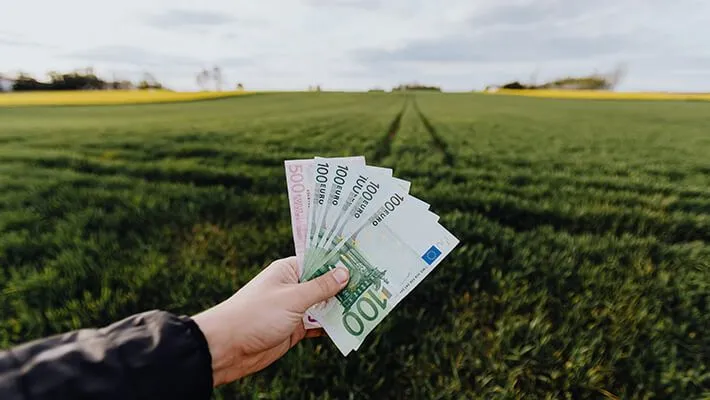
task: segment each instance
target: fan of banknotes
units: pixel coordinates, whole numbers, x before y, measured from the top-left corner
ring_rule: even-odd
[[[438,223],[439,217],[429,210],[429,204],[408,194],[411,183],[392,176],[392,170],[366,165],[365,157],[325,158],[317,157],[313,159],[285,161],[285,165],[295,250],[299,265],[301,281],[308,281],[340,266],[346,267],[350,272],[350,283],[335,298],[311,308],[304,319],[307,328],[323,327],[343,355],[359,349],[365,338],[453,249],[459,242],[454,236]]]

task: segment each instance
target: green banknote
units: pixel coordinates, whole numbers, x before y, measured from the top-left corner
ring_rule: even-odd
[[[306,242],[305,264],[309,264],[312,260],[314,254],[308,249],[313,249],[322,234],[319,230],[323,216],[327,212],[329,201],[332,200],[333,192],[337,186],[342,186],[347,184],[343,180],[353,174],[349,171],[358,171],[366,166],[364,157],[359,156],[357,157],[325,158],[321,157],[316,157],[311,168],[312,174],[313,193],[308,211],[308,220]],[[336,180],[340,184],[335,184]]]
[[[309,310],[323,327],[341,352],[345,355],[360,345],[367,336],[388,313],[450,253],[458,243],[457,239],[437,222],[437,218],[415,201],[408,201],[409,195],[398,199],[385,201],[369,219],[366,224],[353,233],[344,243],[328,255],[323,265],[311,274],[311,278],[321,275],[338,266],[344,266],[350,270],[351,278],[348,286],[334,298]]]
[[[313,278],[315,273],[321,269],[326,261],[328,256],[344,245],[346,240],[354,233],[367,224],[371,216],[378,212],[379,207],[389,201],[402,201],[407,195],[407,189],[400,186],[399,182],[378,172],[371,171],[366,168],[354,176],[354,180],[348,189],[348,194],[343,201],[328,214],[332,220],[323,232],[329,238],[324,241],[320,241],[321,246],[312,240],[307,246],[302,280],[309,280]],[[319,232],[319,228],[310,228],[310,232]]]
[[[336,209],[345,201],[349,190],[357,176],[366,168],[364,157],[327,158],[318,157],[314,159],[315,174],[313,183],[316,189],[316,195],[312,203],[308,224],[308,231],[305,261],[306,265],[312,265],[321,254],[318,250],[318,244],[325,235],[329,228],[331,210]]]

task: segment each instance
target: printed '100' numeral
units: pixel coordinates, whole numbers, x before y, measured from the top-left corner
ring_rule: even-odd
[[[385,310],[387,305],[387,300],[392,296],[383,286],[382,290],[383,298],[378,296],[370,289],[362,296],[357,301],[354,308],[343,314],[342,321],[344,326],[349,333],[354,336],[358,336],[364,333],[365,328],[365,324],[363,320],[371,322],[376,320],[379,316],[380,312]]]

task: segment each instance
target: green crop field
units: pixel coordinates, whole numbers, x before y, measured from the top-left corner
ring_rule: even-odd
[[[369,163],[391,167],[399,177],[413,181],[413,194],[432,204],[442,223],[463,241],[453,254],[378,327],[359,352],[344,359],[327,338],[302,343],[269,369],[220,390],[218,398],[411,398],[692,399],[710,395],[710,103],[531,99],[470,94],[384,94],[296,93],[270,94],[190,103],[131,106],[0,108],[0,348],[69,329],[101,325],[153,307],[190,315],[228,297],[272,260],[294,253],[282,161],[292,158],[365,154]]]

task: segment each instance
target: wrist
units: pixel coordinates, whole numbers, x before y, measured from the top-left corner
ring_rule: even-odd
[[[220,385],[228,383],[240,377],[236,371],[239,365],[238,358],[238,353],[232,344],[231,335],[224,328],[224,319],[217,316],[214,308],[192,317],[195,322],[202,332],[207,342],[212,361],[212,366],[213,386],[216,387]]]

